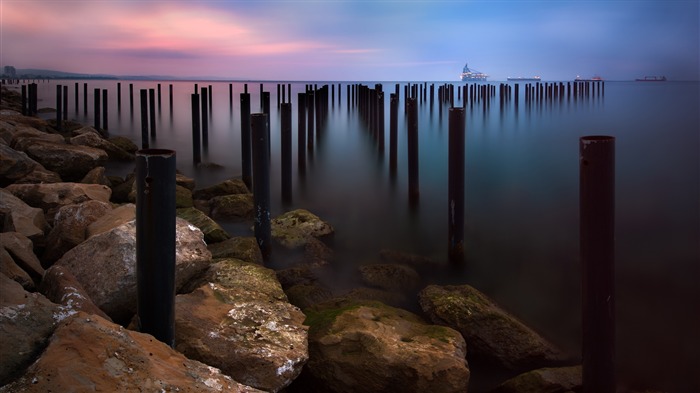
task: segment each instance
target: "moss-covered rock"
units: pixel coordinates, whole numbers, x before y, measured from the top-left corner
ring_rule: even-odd
[[[238,194],[245,194],[250,193],[244,182],[240,179],[229,179],[222,182],[203,189],[195,190],[193,195],[195,199],[206,200],[219,196]]]
[[[548,368],[544,368],[530,371],[507,380],[490,393],[573,393],[582,391],[582,371],[581,366],[570,366],[572,367]]]
[[[217,223],[201,211],[193,207],[186,208],[177,208],[177,216],[186,220],[200,229],[204,234],[204,240],[208,245],[224,241],[230,238],[230,235]]]
[[[213,258],[236,258],[244,261],[261,265],[263,264],[263,258],[262,253],[255,238],[253,237],[234,237],[218,243],[211,244],[208,246]]]

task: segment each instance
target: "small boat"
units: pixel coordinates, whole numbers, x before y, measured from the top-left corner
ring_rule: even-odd
[[[635,79],[636,81],[649,82],[656,82],[667,81],[666,77],[664,76],[646,76],[643,78],[639,78]]]
[[[540,82],[541,80],[542,79],[538,76],[533,76],[535,77],[507,77],[507,80],[510,81],[531,81]]]
[[[474,70],[470,69],[466,63],[460,76],[461,81],[486,81],[488,76],[487,74]]]
[[[601,76],[595,75],[591,78],[585,78],[578,76],[575,79],[575,81],[584,82],[599,81],[603,81],[603,79]]]

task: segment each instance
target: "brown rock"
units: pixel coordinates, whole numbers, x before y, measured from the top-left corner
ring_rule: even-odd
[[[237,383],[214,368],[187,358],[149,335],[126,330],[95,315],[89,315],[81,312],[59,326],[42,356],[30,366],[25,375],[11,384],[0,388],[0,392],[25,392],[29,393],[94,391],[117,392],[221,392],[262,392]]]
[[[77,181],[84,177],[90,170],[98,166],[103,166],[108,157],[104,150],[86,146],[81,146],[40,141],[33,143],[27,147],[26,151],[27,155],[44,166],[48,170],[54,171],[67,181]]]
[[[115,160],[130,161],[135,159],[134,154],[127,152],[110,141],[101,137],[93,127],[87,126],[75,132],[77,135],[69,139],[69,142],[74,145],[88,146],[102,150],[106,152],[109,158]]]
[[[86,239],[91,237],[111,230],[128,222],[135,220],[135,204],[125,204],[108,211],[103,215],[87,226],[85,237]]]
[[[183,208],[177,209],[177,213],[178,217],[183,218],[200,229],[204,234],[204,240],[209,245],[227,240],[230,236],[220,225],[210,218],[200,210],[193,207],[188,208]]]
[[[26,272],[38,286],[44,273],[44,270],[39,260],[34,253],[32,240],[21,234],[16,232],[5,232],[0,234],[0,244],[12,257],[16,264]]]
[[[87,227],[112,209],[111,203],[93,200],[89,200],[81,203],[63,206],[57,211],[54,220],[54,226],[47,238],[46,247],[42,256],[42,260],[49,265],[56,261],[68,251],[82,242],[86,239],[86,231]]]
[[[2,231],[7,232],[16,232],[20,233],[34,241],[38,240],[43,242],[44,232],[47,228],[47,223],[42,209],[30,206],[5,189],[0,189],[0,217],[5,217],[1,222],[3,225]]]
[[[234,258],[261,265],[263,264],[263,258],[262,253],[256,241],[255,237],[234,237],[224,241],[207,245],[212,254],[212,258]]]
[[[405,265],[395,264],[371,264],[367,265],[363,265],[358,268],[364,284],[386,290],[393,291],[408,291],[415,290],[419,285],[421,280],[419,274],[412,268]]]
[[[36,291],[36,285],[34,281],[25,270],[24,270],[17,265],[12,257],[4,248],[0,248],[0,274],[3,274],[10,279],[20,284],[26,290],[32,292]]]
[[[582,389],[582,383],[581,366],[571,366],[573,367],[549,368],[543,368],[527,372],[510,379],[500,385],[490,393],[567,393],[580,392]]]
[[[206,200],[219,196],[235,194],[248,194],[250,191],[241,179],[229,179],[215,185],[203,189],[195,190],[193,194],[193,199]]]
[[[105,167],[100,166],[94,168],[87,173],[79,182],[87,184],[97,184],[104,185],[110,187],[111,183],[105,174]]]
[[[302,247],[307,243],[310,238],[324,239],[333,235],[334,231],[333,227],[328,223],[322,220],[317,216],[305,209],[297,209],[285,213],[271,220],[271,226],[272,236],[274,240],[286,248],[293,249]]]
[[[228,195],[216,197],[211,199],[211,208],[210,217],[216,220],[235,221],[243,221],[252,219],[254,214],[253,194],[234,194],[232,195]]]
[[[107,320],[112,321],[109,317],[93,303],[86,291],[69,270],[61,266],[51,266],[45,273],[39,289],[41,293],[54,303],[63,305],[65,310],[80,311],[90,314],[95,314]]]

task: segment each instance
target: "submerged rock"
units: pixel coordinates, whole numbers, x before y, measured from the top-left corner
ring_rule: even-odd
[[[283,246],[287,248],[293,249],[302,247],[308,243],[308,239],[312,238],[323,239],[334,235],[334,228],[328,223],[320,219],[319,217],[305,209],[297,209],[285,213],[271,220],[271,230],[273,239]]]
[[[431,285],[419,292],[419,302],[422,309],[434,323],[454,328],[463,335],[469,346],[470,356],[486,360],[493,364],[508,370],[519,371],[542,367],[561,365],[566,359],[560,351],[533,330],[498,306],[489,298],[469,285],[453,286],[443,286]]]
[[[527,372],[505,381],[489,393],[573,393],[582,391],[582,371],[581,366],[570,366],[572,367],[550,368],[543,368]]]
[[[466,353],[465,341],[457,331],[447,327],[427,324],[414,314],[376,302],[346,302],[341,304],[327,303],[306,310],[307,318],[305,323],[309,325],[309,346],[310,358],[304,373],[304,383],[320,391],[347,392],[467,392],[470,373],[465,357]]]

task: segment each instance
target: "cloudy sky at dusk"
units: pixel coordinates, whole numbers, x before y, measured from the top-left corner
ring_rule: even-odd
[[[666,75],[669,79],[700,80],[700,8],[698,0],[664,0],[560,1],[548,0],[430,1],[333,1],[281,0],[263,1],[215,0],[192,1],[78,0],[0,0],[0,65],[61,70],[69,72],[126,75],[165,75],[277,80],[392,80],[456,80],[464,64],[490,75],[490,80],[502,80],[509,76],[540,76],[545,80],[569,80],[579,75],[586,77],[600,75],[607,79],[630,79],[646,75]]]

